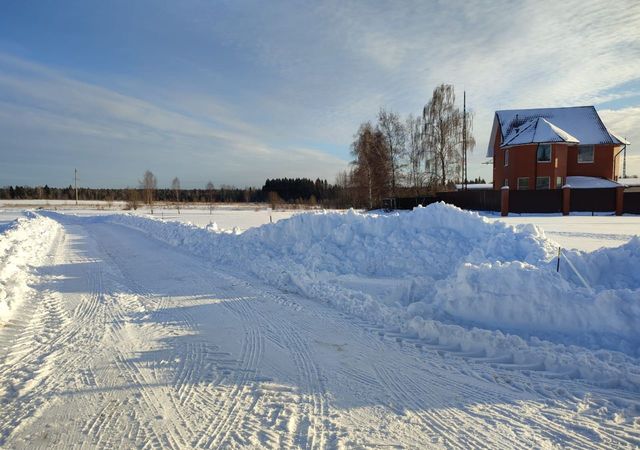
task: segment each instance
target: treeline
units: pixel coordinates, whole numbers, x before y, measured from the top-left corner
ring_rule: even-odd
[[[204,189],[180,189],[180,202],[208,202],[212,201],[217,202],[258,202],[265,201],[266,197],[260,189],[249,188],[243,189],[230,186],[224,186],[212,190]],[[45,185],[36,187],[24,186],[11,186],[0,188],[0,199],[8,200],[31,199],[54,200],[75,200],[75,191],[73,186],[62,188],[50,187]],[[78,199],[90,201],[128,201],[134,193],[142,200],[144,188],[127,188],[115,189],[78,187]],[[154,201],[170,202],[175,200],[175,192],[171,189],[156,189],[154,193]]]
[[[126,202],[132,208],[136,208],[142,203],[151,205],[155,201],[163,202],[190,203],[194,202],[207,203],[221,202],[225,203],[268,202],[275,204],[318,204],[336,207],[335,200],[338,196],[337,187],[328,183],[327,180],[300,178],[292,179],[286,178],[268,179],[261,189],[251,188],[238,188],[224,184],[217,188],[210,182],[202,189],[181,189],[179,180],[175,178],[172,183],[172,188],[157,188],[157,181],[151,172],[147,171],[139,187],[115,189],[79,187],[77,191],[78,200],[85,201]],[[76,200],[76,193],[73,186],[61,188],[45,186],[7,186],[0,189],[0,200],[26,200],[30,199],[53,200]]]
[[[434,89],[431,100],[426,104],[420,116],[410,115],[403,120],[398,114],[381,108],[374,124],[370,121],[361,123],[351,147],[352,162],[349,169],[338,174],[336,182],[341,199],[340,203],[369,208],[381,207],[384,198],[428,195],[434,192],[455,189],[455,183],[469,183],[466,168],[467,154],[473,150],[475,143],[472,133],[472,115],[456,106],[454,86],[443,84]]]
[[[270,202],[278,201],[303,203],[307,202],[312,204],[329,202],[334,200],[338,197],[337,186],[328,184],[327,180],[316,179],[315,181],[305,178],[280,178],[276,179],[267,179],[261,191],[267,194]]]

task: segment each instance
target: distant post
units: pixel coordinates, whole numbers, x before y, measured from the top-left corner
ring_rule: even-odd
[[[562,188],[562,214],[565,215],[569,215],[570,213],[570,204],[571,190],[571,186],[567,184],[565,184]]]
[[[624,208],[623,201],[624,203],[624,186],[619,186],[617,187],[616,188],[616,215],[619,216],[623,214]]]
[[[503,186],[501,189],[501,216],[504,217],[508,216],[509,210],[509,186]]]
[[[77,180],[77,169],[74,169],[74,179],[75,197],[75,204],[78,205],[78,199]]]

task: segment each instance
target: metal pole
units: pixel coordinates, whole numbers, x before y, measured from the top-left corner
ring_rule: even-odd
[[[463,91],[463,178],[462,182],[463,186],[463,190],[467,190],[467,149],[466,120],[466,91]]]
[[[623,173],[622,177],[625,178],[626,178],[626,151],[627,145],[624,145],[623,150]],[[625,136],[625,140],[626,142],[626,138]]]

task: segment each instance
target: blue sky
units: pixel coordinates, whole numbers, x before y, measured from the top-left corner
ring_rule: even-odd
[[[361,122],[373,119],[382,105],[403,115],[420,113],[437,83],[453,83],[461,99],[463,88],[475,115],[474,132],[478,144],[470,161],[470,175],[491,178],[490,166],[483,165],[494,110],[500,109],[595,104],[609,128],[640,147],[640,1],[616,2],[615,7],[603,2],[484,2],[371,1],[283,2],[215,1],[86,1],[64,0],[31,2],[7,0],[0,7],[0,185],[29,184],[69,185],[77,166],[81,185],[99,187],[135,186],[147,168],[157,174],[160,186],[168,186],[175,175],[185,187],[198,187],[210,180],[216,185],[260,186],[267,177],[303,176],[333,179],[338,171],[347,167],[352,136]],[[629,149],[628,172],[640,175],[640,153],[633,144]]]

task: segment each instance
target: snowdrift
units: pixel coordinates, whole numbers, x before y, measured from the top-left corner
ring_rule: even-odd
[[[303,214],[239,234],[222,232],[214,226],[205,228],[126,215],[114,215],[103,219],[132,227],[219,264],[241,270],[266,282],[333,305],[360,317],[439,344],[456,346],[465,351],[479,351],[489,356],[510,354],[516,363],[543,365],[547,371],[568,372],[605,384],[640,386],[640,373],[630,373],[626,361],[637,358],[640,341],[640,238],[618,248],[600,250],[592,253],[570,252],[565,253],[590,286],[585,288],[566,262],[562,260],[560,273],[556,272],[557,245],[545,237],[541,230],[531,225],[513,227],[443,204],[434,204],[411,212],[388,215],[359,214],[355,212]]]
[[[55,236],[60,227],[58,223],[50,219],[27,212],[25,216],[1,227],[0,232],[0,326],[10,320],[13,311],[29,290],[28,283],[32,276],[29,266],[40,260],[46,255]]]

